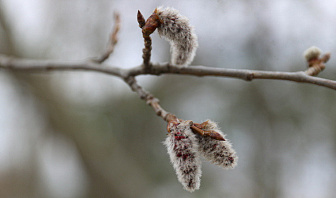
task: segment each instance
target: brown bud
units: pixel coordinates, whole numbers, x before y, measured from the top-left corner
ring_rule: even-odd
[[[223,141],[225,141],[224,137],[219,133],[215,131],[211,130],[209,131],[205,131],[205,132],[204,134],[212,138],[213,139]]]
[[[225,141],[224,137],[219,133],[213,130],[204,130],[204,125],[203,125],[205,122],[201,124],[195,123],[191,126],[191,128],[193,132],[198,134],[202,136],[208,136],[212,138],[213,139],[221,141]]]
[[[148,36],[153,33],[160,24],[160,19],[157,14],[157,10],[155,8],[155,10],[151,16],[146,20],[145,24],[142,28],[142,32],[144,36]]]
[[[137,20],[139,24],[139,27],[142,28],[143,28],[143,27],[145,24],[145,20],[143,16],[139,10],[138,11],[137,16]]]

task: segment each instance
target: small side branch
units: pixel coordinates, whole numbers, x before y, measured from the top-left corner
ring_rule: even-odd
[[[119,13],[115,13],[114,16],[114,22],[115,24],[112,33],[110,35],[109,42],[108,46],[106,50],[102,56],[94,60],[95,62],[100,63],[101,63],[108,59],[111,54],[113,53],[115,46],[116,45],[118,41],[118,37],[117,36],[120,29],[120,23],[121,25],[120,19],[120,15]]]

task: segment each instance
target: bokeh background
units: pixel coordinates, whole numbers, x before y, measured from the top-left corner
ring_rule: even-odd
[[[107,75],[89,72],[59,72],[31,74],[0,70],[0,198],[87,198],[91,197],[144,198],[170,197],[293,198],[334,198],[336,190],[336,92],[322,87],[283,81],[259,80],[248,82],[237,79],[170,75],[138,77],[139,83],[160,99],[163,107],[183,119],[189,119],[199,122],[209,119],[217,121],[233,144],[239,156],[238,166],[232,170],[224,170],[204,160],[201,189],[191,194],[183,190],[170,163],[162,142],[166,136],[166,123],[119,79]],[[334,57],[336,50],[336,2],[328,0],[283,0],[279,1],[267,0],[250,1],[246,0],[184,0],[160,1],[148,0],[0,0],[0,52],[11,56],[38,59],[71,60],[83,60],[98,56],[104,52],[108,38],[113,26],[113,12],[119,12],[121,16],[121,29],[117,46],[113,55],[107,62],[110,66],[129,68],[141,64],[143,41],[136,19],[137,9],[141,10],[146,19],[156,7],[161,5],[174,7],[191,20],[199,38],[199,48],[193,64],[225,68],[235,68],[277,71],[298,71],[307,68],[302,52],[314,44],[325,52],[330,51],[332,55],[326,69],[318,76],[336,80],[336,62]],[[152,62],[169,62],[169,44],[154,33]]]

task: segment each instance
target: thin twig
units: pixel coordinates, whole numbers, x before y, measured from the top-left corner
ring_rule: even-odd
[[[143,67],[145,71],[146,71],[150,70],[152,66],[150,62],[152,46],[152,41],[150,35],[151,34],[155,31],[158,26],[159,26],[160,22],[159,18],[156,13],[157,10],[155,10],[151,16],[145,21],[144,17],[143,16],[139,10],[138,11],[137,16],[137,20],[139,24],[139,26],[142,30],[142,32],[144,40],[144,46],[145,46],[143,50]]]
[[[21,72],[40,72],[63,71],[92,71],[96,72],[103,73],[114,76],[121,77],[127,72],[121,68],[108,66],[102,67],[103,64],[96,63],[91,61],[70,61],[48,60],[41,60],[23,59],[11,57],[4,55],[0,55],[0,69],[4,69],[9,70]]]
[[[132,90],[133,91],[137,93],[141,99],[146,101],[146,103],[152,107],[158,116],[162,117],[167,122],[178,119],[176,117],[176,116],[168,112],[161,107],[159,103],[159,99],[156,98],[151,94],[142,88],[137,82],[135,78],[131,76],[124,79],[127,84],[129,85]]]
[[[120,23],[121,25],[120,18],[120,14],[116,12],[114,15],[114,26],[113,30],[110,35],[109,42],[108,46],[106,50],[102,56],[96,59],[93,60],[96,62],[101,63],[108,59],[111,54],[113,53],[115,46],[116,45],[118,41],[118,37],[117,36],[120,29]]]
[[[143,50],[143,64],[145,69],[148,70],[149,70],[151,66],[150,63],[151,54],[152,46],[152,42],[150,36],[145,36],[143,37],[144,39],[144,44],[145,46]]]

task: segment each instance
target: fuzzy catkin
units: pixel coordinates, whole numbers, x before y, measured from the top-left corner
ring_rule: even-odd
[[[217,124],[211,120],[207,120],[204,125],[203,131],[204,130],[212,130],[222,135],[225,140],[226,141],[220,141],[210,138],[212,137],[198,135],[196,136],[198,140],[200,153],[208,160],[214,164],[218,165],[226,169],[229,168],[234,168],[237,164],[238,158],[234,149],[233,149],[231,144],[219,128]]]
[[[172,163],[179,181],[187,191],[192,192],[200,188],[201,166],[201,162],[198,150],[197,140],[195,134],[193,134],[190,128],[192,121],[183,121],[179,122],[171,123],[169,125],[170,132],[164,143],[167,148],[171,163]]]
[[[184,66],[189,65],[193,60],[198,46],[198,42],[196,34],[194,32],[194,27],[190,26],[188,18],[184,16],[180,15],[179,11],[173,8],[168,8],[170,7],[164,8],[161,7],[157,8],[156,13],[159,17],[160,21],[160,26],[159,24],[158,31],[159,35],[165,39],[170,42],[171,48],[171,63],[175,65]]]
[[[307,61],[311,61],[309,60],[317,58],[319,57],[321,53],[321,49],[317,47],[313,46],[311,47],[306,50],[305,49],[304,56]]]

